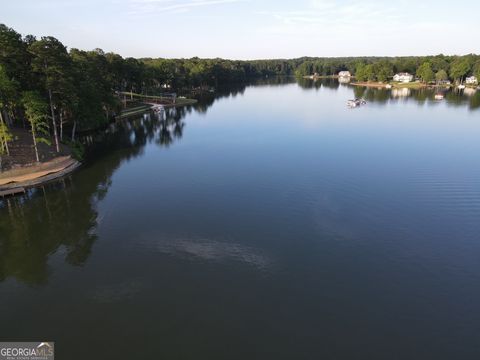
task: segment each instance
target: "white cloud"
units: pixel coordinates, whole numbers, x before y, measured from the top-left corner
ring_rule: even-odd
[[[178,13],[187,12],[195,8],[209,6],[224,4],[235,3],[243,0],[132,0],[131,5],[133,9],[133,13],[137,14],[154,13],[160,13],[164,12],[171,13]]]
[[[390,23],[408,15],[403,12],[392,6],[381,4],[374,2],[351,2],[344,3],[322,0],[312,0],[309,8],[305,10],[283,11],[267,11],[262,13],[265,15],[271,15],[276,19],[281,21],[281,25],[294,25],[311,24],[337,26],[340,24],[352,26],[369,24],[370,25]]]

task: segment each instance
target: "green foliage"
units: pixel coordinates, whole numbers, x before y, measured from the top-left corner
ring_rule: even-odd
[[[18,83],[15,81],[10,79],[5,69],[4,65],[0,64],[0,111],[4,110],[8,113],[13,113],[13,109],[14,109],[17,103],[17,95]]]
[[[73,66],[73,76],[75,85],[76,99],[72,108],[72,116],[78,121],[80,130],[92,129],[99,127],[108,122],[108,113],[113,109],[117,109],[118,100],[114,95],[113,87],[116,81],[120,87],[124,82],[121,77],[122,73],[116,75],[112,75],[111,66],[104,54],[98,50],[89,52],[73,49],[70,53]],[[115,61],[119,59],[110,57]],[[137,73],[132,76],[139,76]]]
[[[0,121],[0,155],[8,152],[8,142],[9,142],[14,139],[9,129],[6,124],[2,121]]]
[[[51,89],[59,94],[70,80],[69,73],[71,60],[65,47],[60,41],[53,37],[42,37],[40,41],[35,41],[29,45],[28,50],[32,55],[31,68],[45,83],[45,89]]]
[[[469,60],[465,57],[460,57],[462,58],[457,58],[451,63],[450,70],[450,74],[453,79],[462,81],[463,79],[468,73],[470,69],[470,65]]]
[[[473,69],[473,74],[480,82],[480,60],[479,60],[474,64]]]
[[[428,58],[431,65],[433,71],[437,73],[442,70],[446,72],[448,72],[449,68],[449,63],[448,58],[443,55],[439,55],[437,56]]]
[[[356,80],[361,82],[366,81],[368,77],[365,70],[365,64],[363,63],[358,63],[356,67],[356,73],[355,71],[356,79]]]
[[[440,69],[435,75],[435,79],[438,81],[444,81],[448,80],[448,75],[446,71],[447,70]]]
[[[0,64],[0,106],[4,106],[10,102],[13,101],[16,94],[16,90],[17,84],[9,78],[4,65]]]
[[[359,63],[356,70],[356,77],[358,81],[374,81],[376,78],[375,74],[374,67],[371,63],[366,65],[362,63]]]
[[[416,75],[421,78],[423,82],[427,83],[435,79],[435,75],[429,62],[424,62],[423,64],[419,66],[417,70]]]
[[[77,141],[71,141],[73,142],[68,142],[69,147],[71,150],[71,154],[73,158],[79,161],[83,161],[84,160],[85,152],[85,148],[83,144],[81,142]]]
[[[381,82],[385,82],[386,81],[394,75],[393,70],[393,65],[389,62],[386,60],[381,60],[381,61],[375,64],[373,68],[373,70],[376,75],[376,77],[377,81]]]
[[[30,55],[27,51],[27,45],[22,39],[21,35],[14,30],[0,23],[0,63],[3,67],[8,79],[13,82],[20,84],[22,88],[26,88],[32,86],[32,79],[30,65]]]
[[[47,112],[48,110],[48,105],[42,96],[38,92],[34,91],[27,91],[22,94],[22,103],[24,107],[27,120],[30,122],[32,130],[32,134],[37,142],[42,142],[46,144],[50,145],[51,143],[48,137],[49,135],[49,129]]]

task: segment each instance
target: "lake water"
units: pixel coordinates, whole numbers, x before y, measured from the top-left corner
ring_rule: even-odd
[[[447,93],[445,101],[433,101],[433,92],[369,90],[327,82],[274,81],[229,89],[204,96],[196,106],[168,112],[164,119],[148,115],[109,129],[90,155],[93,159],[69,178],[0,203],[0,340],[55,340],[58,359],[475,359],[480,354],[480,99],[477,94]],[[346,100],[358,96],[366,97],[368,104],[360,108],[347,109]]]

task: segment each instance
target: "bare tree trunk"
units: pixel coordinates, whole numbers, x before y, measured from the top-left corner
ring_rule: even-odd
[[[9,150],[8,143],[5,139],[4,144],[6,152],[7,155],[11,155],[9,154]]]
[[[4,147],[8,156],[9,154],[9,150],[8,143],[6,139],[1,139],[2,143],[2,150]],[[3,125],[7,126],[4,121],[3,118],[2,112],[0,109],[0,123],[5,124]],[[0,168],[1,170],[1,166]]]
[[[60,121],[60,141],[64,142],[63,141],[63,112],[61,109],[59,113]]]
[[[40,162],[39,157],[37,145],[35,133],[35,128],[33,124],[32,123],[31,129],[32,127],[32,133],[34,148],[37,162]]]
[[[56,121],[52,99],[52,93],[51,89],[48,89],[49,98],[51,111],[52,120],[54,132],[54,137],[56,149],[57,153],[60,152],[60,148],[59,143],[57,131]]]
[[[6,122],[7,125],[11,126],[13,125],[13,121],[12,118],[9,113],[7,109],[5,112]]]
[[[2,147],[4,146],[8,156],[9,154],[10,156],[10,149],[8,147],[8,143],[7,139],[2,139]],[[0,111],[0,123],[5,125],[6,126],[7,126],[3,120],[3,117],[1,109]]]
[[[75,136],[76,126],[77,124],[75,119],[74,122],[72,130],[71,140],[74,141],[75,141]]]

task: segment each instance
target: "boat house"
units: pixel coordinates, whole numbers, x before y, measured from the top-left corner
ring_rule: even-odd
[[[342,78],[347,77],[351,77],[351,73],[348,71],[340,71],[338,74],[338,76]]]

